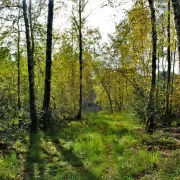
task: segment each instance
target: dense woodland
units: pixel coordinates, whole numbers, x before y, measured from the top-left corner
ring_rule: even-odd
[[[93,12],[86,12],[90,9],[89,5],[91,0],[70,0],[66,1],[56,0],[0,0],[0,146],[0,179],[75,179],[79,180],[110,179],[139,179],[178,180],[180,175],[180,143],[179,139],[180,107],[180,0],[132,0],[132,7],[124,12],[124,19],[115,25],[115,32],[107,35],[109,39],[105,42],[99,28],[92,28],[88,23],[88,19]],[[116,13],[122,4],[126,4],[126,0],[104,0],[99,8],[111,7]],[[70,11],[66,28],[56,25],[64,19],[59,13]]]

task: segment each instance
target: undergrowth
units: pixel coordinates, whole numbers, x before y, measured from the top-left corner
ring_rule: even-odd
[[[152,135],[147,134],[144,130],[143,125],[126,113],[116,114],[107,114],[103,112],[86,114],[83,121],[73,121],[65,127],[56,127],[56,130],[45,132],[40,132],[37,134],[31,134],[29,137],[27,133],[24,133],[24,138],[17,139],[13,146],[16,152],[12,152],[9,154],[2,154],[0,157],[0,179],[28,179],[57,180],[92,180],[110,180],[108,179],[117,180],[146,179],[171,179],[178,179],[180,174],[179,170],[180,166],[179,150],[177,143],[170,134],[159,131]]]

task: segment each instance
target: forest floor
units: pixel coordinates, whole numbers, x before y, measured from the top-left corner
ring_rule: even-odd
[[[29,135],[25,130],[17,131],[14,136],[15,131],[5,135],[1,131],[0,142],[0,179],[3,180],[39,179],[44,180],[131,180],[135,179],[148,180],[180,180],[180,144],[177,138],[173,137],[173,133],[162,130],[158,130],[152,135],[147,134],[142,124],[136,119],[126,113],[116,114],[108,114],[103,112],[86,114],[84,118],[81,122],[73,121],[63,127],[55,127],[52,132],[33,134]]]

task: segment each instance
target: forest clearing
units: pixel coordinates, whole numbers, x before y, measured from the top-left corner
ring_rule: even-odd
[[[0,0],[0,180],[31,180],[35,179],[48,180],[180,180],[180,0],[49,0]]]

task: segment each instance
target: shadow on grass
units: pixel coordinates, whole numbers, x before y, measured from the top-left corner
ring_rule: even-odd
[[[63,160],[70,164],[73,169],[76,172],[75,175],[78,179],[85,180],[85,179],[90,180],[96,180],[98,179],[96,175],[84,166],[82,159],[81,159],[74,153],[72,148],[68,149],[63,146],[59,140],[59,136],[54,134],[53,135],[48,133],[47,132],[48,138],[49,136],[53,143],[53,144],[61,154],[63,158]],[[69,178],[65,176],[69,174],[64,174],[64,178],[62,179],[69,179]]]
[[[26,160],[24,166],[24,178],[22,178],[26,180],[28,179],[33,180],[38,178],[39,179],[44,180],[44,162],[42,158],[40,157],[41,149],[40,134],[30,134],[30,142],[28,151],[26,156]]]
[[[57,166],[57,164],[56,163],[52,164],[50,168],[47,165],[49,159],[53,159],[53,157],[56,156],[45,151],[45,147],[42,146],[40,139],[42,135],[43,134],[39,133],[37,134],[30,134],[30,142],[28,151],[26,156],[26,160],[24,164],[24,175],[23,179],[28,180],[40,179],[43,180],[47,179],[47,176],[52,178],[54,177],[58,179],[73,179],[75,178],[85,180],[96,180],[98,179],[89,169],[85,167],[83,161],[71,150],[73,149],[67,149],[62,145],[58,139],[60,135],[55,135],[51,133],[45,133],[43,136],[44,140],[48,140],[49,137],[50,139],[60,154],[62,155],[62,160],[68,164],[72,167],[72,171],[68,171],[64,169],[64,171],[61,166]],[[46,154],[46,157],[42,158],[44,153]],[[63,172],[59,175],[58,172]],[[49,168],[49,171],[47,171],[47,168]]]
[[[42,134],[43,133],[33,134],[30,135],[30,140],[29,151],[28,149],[25,165],[25,175],[24,179],[40,179],[44,180],[47,179],[47,175],[51,180],[51,178],[64,179],[68,179],[91,180],[96,180],[100,178],[100,177],[85,166],[84,159],[79,157],[74,151],[72,147],[66,148],[59,140],[59,138],[65,141],[65,142],[70,141],[74,141],[76,137],[78,138],[82,133],[99,132],[100,136],[105,137],[102,139],[106,139],[106,136],[116,135],[120,138],[125,135],[130,133],[131,135],[131,130],[127,128],[122,125],[117,127],[116,122],[111,118],[109,119],[116,123],[112,125],[107,122],[108,117],[97,117],[93,116],[89,119],[82,122],[72,122],[71,126],[68,126],[64,128],[61,128],[60,133],[53,133],[55,132],[59,132],[59,127],[56,127],[54,131],[51,128],[51,132],[44,132],[43,137]],[[105,145],[107,149],[107,155],[111,151],[110,142],[104,140]],[[47,146],[46,147],[46,142],[50,142],[48,146],[56,148],[53,148],[58,150],[54,152]],[[42,145],[40,141],[41,135],[45,141],[45,145]],[[50,145],[52,141],[52,146]]]

